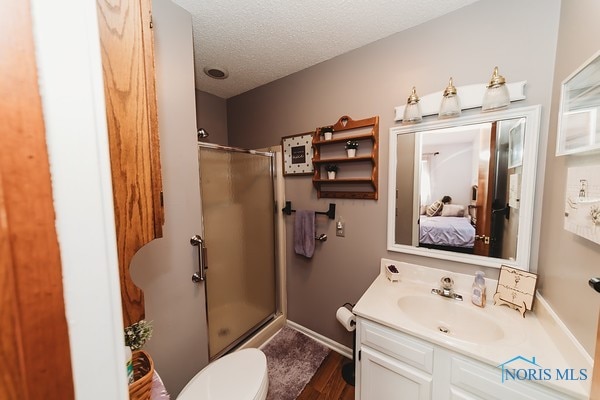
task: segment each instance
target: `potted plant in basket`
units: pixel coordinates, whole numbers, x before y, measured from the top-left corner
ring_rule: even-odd
[[[325,167],[326,170],[328,175],[328,179],[333,180],[331,179],[335,179],[336,175],[337,172],[339,168],[337,165],[333,164],[327,164]]]
[[[124,329],[125,339],[125,344],[130,347],[132,351],[138,350],[142,348],[148,339],[149,340],[151,338],[153,329],[151,322],[144,320],[140,320]]]
[[[349,158],[352,158],[356,156],[356,152],[358,148],[359,144],[358,141],[354,140],[348,140],[346,143],[345,147],[347,151],[347,154]]]
[[[151,338],[153,329],[151,322],[144,320],[140,320],[124,329],[125,345],[133,352],[130,359],[127,362],[127,373],[129,380],[129,390],[131,399],[138,399],[148,395],[151,389],[153,373],[154,373],[154,364],[150,355],[141,349],[147,341]]]
[[[320,128],[321,133],[324,137],[324,140],[331,140],[333,131],[334,131],[333,126],[325,126]]]

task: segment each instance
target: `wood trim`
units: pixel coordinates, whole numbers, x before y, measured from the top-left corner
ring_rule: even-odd
[[[149,121],[150,137],[150,152],[151,174],[153,190],[154,214],[154,231],[156,239],[162,237],[162,229],[164,222],[164,209],[162,199],[162,183],[158,119],[155,69],[154,44],[154,36],[152,14],[152,5],[151,0],[141,0],[141,10],[142,31],[144,54],[145,78],[147,97],[147,109]]]
[[[28,1],[8,0],[0,3],[0,119],[3,123],[3,131],[0,135],[0,315],[0,378],[0,399],[51,399],[59,395],[61,399],[74,399],[68,332],[63,296],[61,260],[55,226],[55,217],[41,101],[39,93],[31,15]]]
[[[132,258],[141,247],[162,233],[162,208],[160,204],[160,157],[158,151],[158,141],[155,94],[153,81],[154,71],[152,44],[152,35],[150,31],[150,0],[124,0],[118,3],[107,0],[97,0],[99,34],[100,35],[111,164],[119,268],[124,325],[127,326],[144,318],[145,313],[143,291],[132,282],[129,269]]]
[[[18,309],[16,288],[9,237],[8,223],[6,219],[6,211],[1,176],[0,174],[0,255],[0,302],[0,339],[0,375],[2,379],[2,385],[0,385],[0,399],[29,398],[26,382],[26,371],[24,363],[22,350],[23,346],[20,322],[18,316]]]

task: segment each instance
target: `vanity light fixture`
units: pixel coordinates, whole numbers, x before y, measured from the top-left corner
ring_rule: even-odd
[[[419,103],[419,98],[417,95],[415,87],[412,87],[412,92],[407,101],[407,104],[404,111],[403,120],[404,123],[414,123],[422,121],[422,116],[421,109]]]
[[[446,118],[457,117],[461,115],[461,108],[459,98],[457,94],[457,90],[453,83],[452,77],[450,77],[448,86],[446,88],[443,94],[439,112],[439,119]]]
[[[510,103],[510,97],[505,78],[498,73],[498,67],[496,66],[490,81],[487,87],[482,103],[482,111],[491,111],[507,107]]]

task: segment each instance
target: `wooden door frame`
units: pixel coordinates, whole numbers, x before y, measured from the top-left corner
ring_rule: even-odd
[[[31,4],[35,52],[46,134],[47,150],[50,156],[56,227],[60,241],[60,252],[62,260],[62,279],[69,332],[72,375],[76,398],[125,400],[129,398],[125,374],[119,374],[124,356],[122,322],[109,158],[99,41],[95,0],[58,0],[51,2],[44,0],[9,0],[0,4],[2,16],[16,20],[20,15],[4,11],[10,2]],[[0,41],[0,68],[4,68],[4,54],[14,58],[14,53],[1,47],[11,40],[18,40],[20,45],[32,33],[29,25],[29,33],[22,36],[4,35]],[[0,99],[4,107],[23,87]],[[0,137],[9,131],[6,124],[2,126]],[[39,240],[36,232],[31,241]],[[40,398],[57,398],[53,395]],[[2,25],[3,33],[8,25]]]
[[[479,159],[478,178],[478,190],[476,207],[476,235],[486,237],[491,237],[492,200],[495,177],[496,154],[497,122],[492,122],[490,130],[490,134],[486,133],[479,134],[482,137],[489,138],[489,142],[481,142],[480,151],[489,150],[490,155],[488,160]],[[489,256],[490,246],[489,241],[487,244],[482,240],[475,239],[474,254],[484,256]],[[484,145],[488,149],[483,149]]]
[[[74,392],[70,354],[70,347],[63,295],[61,259],[55,225],[55,216],[41,100],[39,92],[31,13],[28,1],[8,0],[2,2],[0,8],[0,119],[4,125],[0,140],[0,226],[0,243],[2,254],[0,314],[0,358],[10,361],[0,363],[0,373],[3,383],[0,387],[0,398],[38,399],[60,397],[64,399],[74,399]]]

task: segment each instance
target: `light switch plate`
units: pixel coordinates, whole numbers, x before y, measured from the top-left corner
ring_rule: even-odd
[[[341,221],[337,221],[336,226],[336,236],[341,237],[345,237],[345,223]]]

